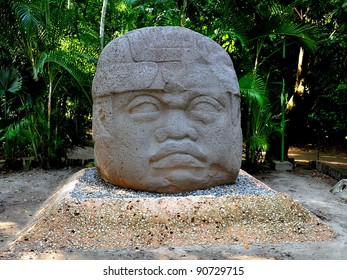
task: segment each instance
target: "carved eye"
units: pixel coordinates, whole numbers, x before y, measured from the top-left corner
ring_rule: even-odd
[[[218,113],[219,109],[218,111],[217,106],[215,106],[208,102],[200,102],[196,104],[195,104],[193,108],[190,110],[194,111],[198,111],[210,113]]]
[[[151,96],[147,95],[141,95],[143,96],[138,96],[131,100],[127,106],[127,109],[130,115],[131,115],[135,118],[140,119],[151,119],[156,117],[160,111],[160,102],[155,98]]]
[[[208,123],[213,121],[218,118],[218,116],[223,107],[217,100],[209,96],[200,96],[195,98],[189,103],[188,109],[191,114],[194,118],[203,122],[204,123]]]
[[[140,104],[139,104],[133,107],[129,110],[129,113],[134,114],[152,113],[160,111],[157,105],[152,103],[145,102]]]
[[[208,112],[213,112],[217,113],[222,109],[222,105],[215,99],[209,96],[200,96],[195,98],[191,101],[191,102],[189,106],[190,108],[190,110]]]

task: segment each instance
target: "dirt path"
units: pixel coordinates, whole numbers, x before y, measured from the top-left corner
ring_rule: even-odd
[[[318,160],[322,162],[326,163],[330,166],[340,171],[345,174],[347,174],[347,152],[335,149],[318,151],[317,149],[312,148],[308,147],[304,148],[294,147],[290,147],[288,154],[289,158],[294,158],[297,163],[307,164],[311,161],[316,161]]]
[[[0,175],[0,259],[141,259],[347,259],[347,207],[346,203],[329,192],[336,181],[327,176],[315,171],[306,169],[300,166],[295,171],[281,173],[273,171],[256,176],[275,190],[287,193],[319,217],[336,232],[337,237],[334,241],[305,243],[296,243],[277,245],[254,245],[244,246],[240,245],[207,247],[201,246],[153,248],[154,249],[132,248],[113,250],[83,250],[64,252],[51,251],[47,252],[8,252],[8,244],[15,239],[15,235],[22,229],[32,216],[40,207],[45,199],[56,190],[61,181],[78,170],[78,168],[47,171],[37,169],[26,172],[18,172]]]
[[[27,172],[15,172],[3,174],[0,173],[0,252],[6,248],[8,244],[14,240],[16,235],[25,225],[30,219],[36,211],[38,211],[43,202],[58,188],[60,182],[80,169],[81,168],[74,168],[72,169],[50,170],[33,169]]]

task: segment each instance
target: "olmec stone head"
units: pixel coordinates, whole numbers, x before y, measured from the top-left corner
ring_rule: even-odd
[[[168,193],[184,192],[232,182],[237,178],[241,163],[242,153],[242,135],[240,125],[240,94],[236,75],[229,55],[216,43],[207,37],[182,27],[150,27],[132,31],[110,42],[104,49],[98,62],[97,69],[93,82],[93,135],[95,143],[95,161],[100,177],[111,184],[143,191],[150,191]]]

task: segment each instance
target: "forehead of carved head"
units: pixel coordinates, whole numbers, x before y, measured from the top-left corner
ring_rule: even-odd
[[[95,143],[95,161],[100,177],[114,185],[144,191],[151,191],[168,193],[183,192],[207,188],[221,184],[233,182],[236,178],[240,169],[242,148],[242,137],[240,125],[240,97],[237,79],[230,57],[219,45],[207,37],[182,27],[149,27],[130,32],[110,42],[103,51],[98,62],[97,70],[93,82],[93,136]]]

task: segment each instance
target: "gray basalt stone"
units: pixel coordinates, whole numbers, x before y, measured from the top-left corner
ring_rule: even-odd
[[[347,179],[342,179],[330,190],[333,194],[346,201],[347,201]]]
[[[222,184],[234,182],[239,174],[242,157],[242,134],[240,124],[240,95],[238,81],[229,55],[214,41],[203,35],[182,27],[149,27],[132,31],[110,42],[101,53],[93,83],[93,135],[95,143],[95,162],[100,177],[111,184],[136,190],[165,193],[175,193],[203,189]]]

